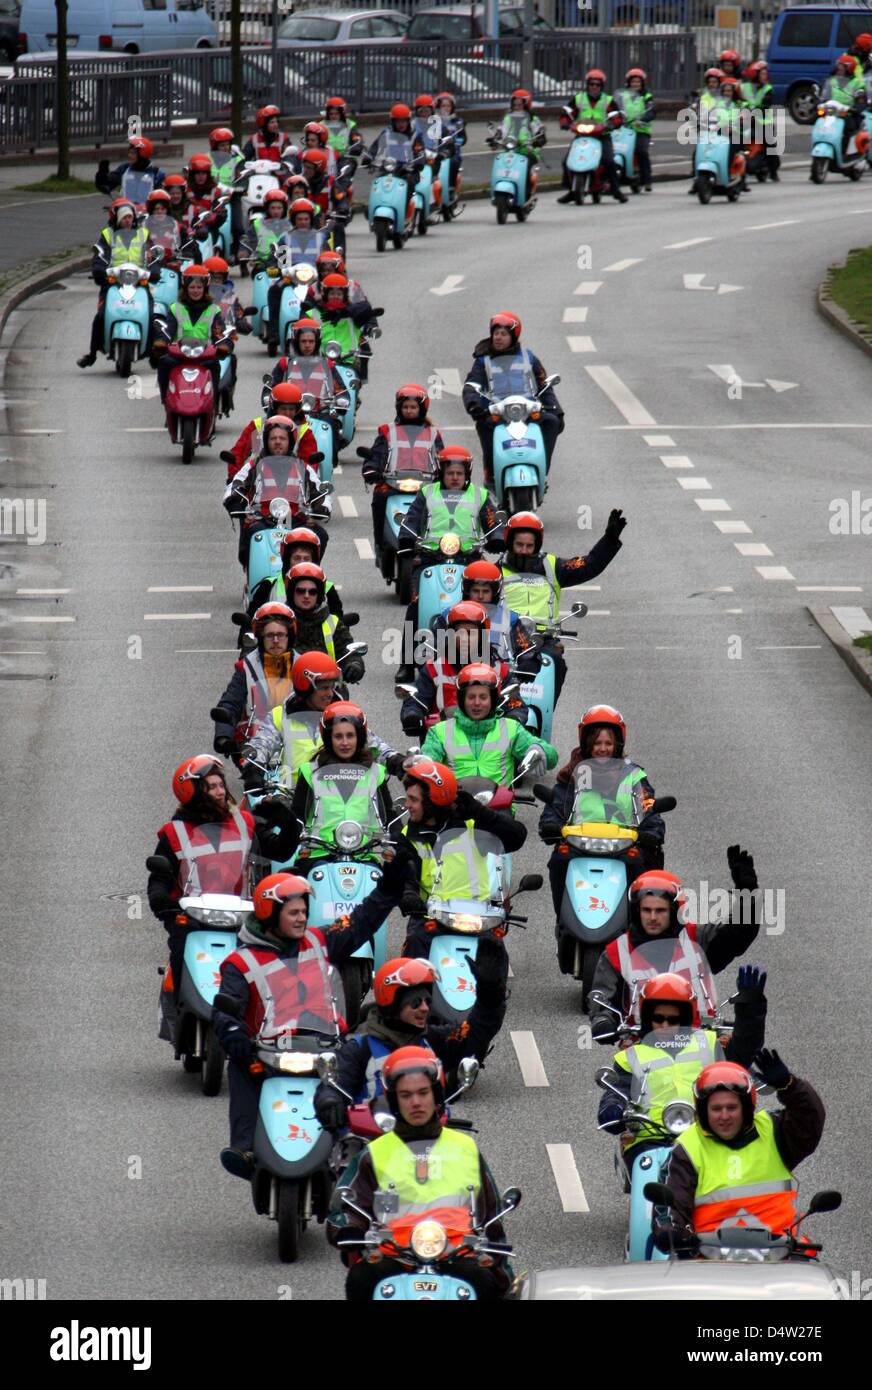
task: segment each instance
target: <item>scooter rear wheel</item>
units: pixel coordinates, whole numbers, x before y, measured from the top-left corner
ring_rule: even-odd
[[[495,204],[497,223],[501,226],[507,222],[509,210],[509,199],[507,194],[498,192],[495,196]]]
[[[536,502],[536,491],[530,487],[510,489],[506,493],[507,508],[510,516],[520,512],[526,512],[535,510]]]
[[[119,376],[124,377],[129,376],[132,368],[134,350],[133,343],[127,340],[122,340],[117,343],[116,349],[115,364],[116,371]]]
[[[514,210],[516,219],[520,223],[525,222],[528,215],[528,210],[525,208],[518,207]]]
[[[193,461],[196,445],[196,420],[192,417],[184,417],[181,422],[180,434],[182,447],[182,464],[188,465]]]
[[[864,175],[866,166],[864,162],[860,161],[851,168],[849,176],[852,181],[859,181]]]
[[[811,170],[811,180],[816,184],[822,184],[825,182],[829,168],[829,161],[828,157],[818,156],[812,159]]]
[[[418,210],[417,219],[417,232],[419,236],[423,236],[427,234],[429,224],[424,209],[422,208]]]
[[[280,1185],[277,1217],[278,1227],[278,1249],[279,1259],[285,1263],[291,1263],[297,1260],[299,1252],[299,1245],[303,1227],[300,1199],[300,1184],[292,1180],[283,1180]]]
[[[589,997],[593,984],[596,967],[601,953],[599,948],[594,946],[587,946],[583,948],[582,965],[582,1009],[584,1013],[589,1013]]]
[[[583,205],[585,190],[585,181],[583,175],[579,174],[574,174],[573,180],[572,191],[576,207]]]
[[[214,1032],[210,1027],[208,1033],[204,1060],[201,1075],[201,1087],[203,1095],[211,1097],[218,1095],[221,1090],[224,1068],[224,1053]]]
[[[403,605],[407,605],[411,600],[412,574],[412,562],[410,557],[404,555],[398,557],[397,565],[396,584],[398,598]]]
[[[400,251],[404,248],[406,238],[404,233],[398,233],[392,235],[392,241],[395,250]]]

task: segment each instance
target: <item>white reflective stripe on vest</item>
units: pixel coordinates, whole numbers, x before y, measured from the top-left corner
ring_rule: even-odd
[[[394,421],[388,426],[389,468],[393,471],[412,471],[431,472],[433,465],[433,452],[436,430],[431,426],[402,426],[402,434]]]
[[[277,1029],[275,1025],[276,1005],[280,998],[270,985],[270,977],[288,973],[288,958],[276,956],[266,965],[262,964],[248,947],[242,946],[236,953],[246,965],[245,980],[256,989],[264,1010],[264,1017],[258,1034],[264,1039],[275,1036],[281,1032],[292,1031],[299,1026],[299,1019],[291,1018],[283,1019]],[[290,977],[295,982],[299,981],[310,966],[315,966],[323,983],[323,997],[319,1004],[332,1000],[329,957],[315,936],[304,936],[301,948],[293,959],[295,968]],[[318,1013],[317,1009],[311,1009],[312,1013]]]
[[[463,741],[457,736],[455,721],[452,719],[445,722],[443,741],[449,765],[453,765],[460,756],[468,755],[479,763],[485,754],[496,753],[500,759],[501,777],[493,779],[500,782],[508,781],[510,770],[509,752],[511,744],[507,723],[504,719],[498,719],[493,728],[482,744],[479,755],[473,754],[471,742],[465,735]]]
[[[683,927],[677,937],[673,938],[673,953],[669,968],[670,973],[686,972],[696,992],[696,983],[699,978],[701,968],[706,974],[706,960],[698,945],[692,940]],[[640,957],[637,964],[633,962],[632,956],[638,954],[631,951],[628,942],[628,934],[624,933],[618,938],[617,945],[621,974],[628,986],[632,986],[635,982],[650,979],[664,972],[663,966],[642,966]]]
[[[776,1179],[774,1180],[726,1187],[707,1192],[701,1196],[695,1197],[694,1206],[702,1206],[721,1201],[728,1201],[783,1192],[798,1192],[798,1184],[796,1180]],[[736,1224],[728,1222],[724,1224]]]
[[[280,723],[283,745],[283,762],[281,773],[284,784],[290,786],[295,782],[301,763],[311,759],[315,746],[320,743],[320,723],[321,715],[319,711],[299,710],[287,715],[282,709],[280,716]],[[314,746],[311,752],[307,747],[304,756],[300,756],[300,745],[310,743]],[[302,737],[301,724],[310,737]]]
[[[464,858],[470,892],[470,897],[478,901],[484,901],[490,896],[491,878],[490,865],[487,852],[482,855],[478,852],[474,842],[475,829],[457,827],[438,835],[430,855],[437,866],[450,856]],[[435,882],[433,892],[438,896],[439,883]],[[447,896],[459,896],[453,893]]]
[[[544,573],[517,572],[506,567],[503,568],[504,586],[504,601],[508,603],[510,608],[523,616],[534,616],[552,623],[556,622],[559,616],[560,585],[557,580],[556,568],[549,553],[540,556],[542,561]],[[545,619],[539,614],[531,615],[530,606],[526,601],[527,595],[546,587],[549,592]]]
[[[631,1046],[624,1054],[625,1060],[634,1076],[642,1083],[647,1074],[659,1069],[699,1061],[702,1067],[717,1060],[704,1030],[695,1030],[690,1040],[697,1043],[696,1050],[691,1050],[689,1041],[687,1047],[674,1055],[664,1054],[660,1058],[643,1063],[638,1056],[636,1046]]]
[[[218,854],[242,854],[242,871],[244,875],[251,844],[251,838],[245,821],[238,808],[233,808],[230,814],[239,835],[239,840],[227,840],[222,837],[217,847],[210,842],[200,845],[194,845],[188,833],[187,827],[183,821],[174,821],[173,825],[178,838],[182,853],[189,870],[189,877],[184,891],[185,895],[199,896],[202,892],[196,860]]]
[[[505,660],[510,660],[512,655],[511,638],[511,628],[513,612],[505,602],[501,600],[499,604],[483,604],[490,618],[490,627],[489,638],[491,645],[497,647],[501,658]]]

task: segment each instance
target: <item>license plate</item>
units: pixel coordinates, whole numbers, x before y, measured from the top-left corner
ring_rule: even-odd
[[[543,686],[539,683],[526,683],[521,685],[521,693],[523,697],[530,698],[542,698],[544,693]]]
[[[535,447],[535,440],[528,438],[503,440],[501,446],[503,450],[522,449]]]

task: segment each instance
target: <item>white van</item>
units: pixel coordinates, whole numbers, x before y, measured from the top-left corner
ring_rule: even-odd
[[[87,51],[123,51],[134,54],[219,46],[216,25],[204,8],[203,0],[69,0],[67,25],[69,48]],[[19,28],[26,37],[26,53],[31,54],[56,49],[56,12],[54,0],[23,0]]]

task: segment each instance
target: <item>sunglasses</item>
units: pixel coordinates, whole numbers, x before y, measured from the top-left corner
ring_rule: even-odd
[[[410,1007],[413,1009],[419,1009],[424,1002],[430,1005],[432,996],[431,991],[422,989],[411,995],[403,1001],[403,1007]]]
[[[670,1025],[677,1025],[680,1021],[679,1016],[667,1015],[660,1013],[654,1013],[652,1016],[652,1022]]]
[[[304,587],[306,588],[297,587],[294,592],[300,596],[317,596],[318,592],[317,588]]]

